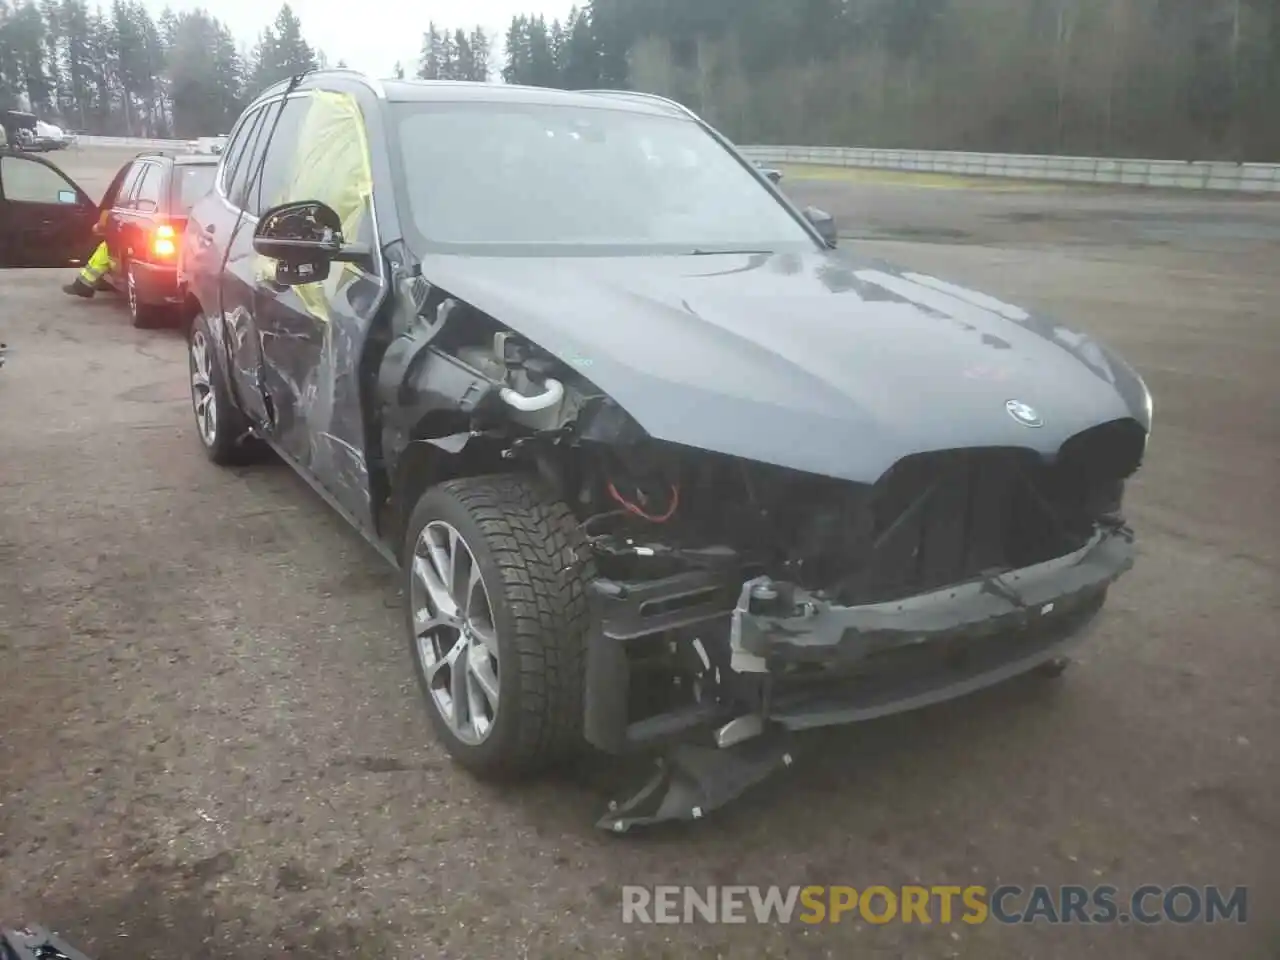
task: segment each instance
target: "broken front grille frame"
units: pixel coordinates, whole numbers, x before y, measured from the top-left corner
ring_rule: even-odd
[[[914,455],[899,462],[872,490],[867,508],[871,515],[867,541],[847,545],[851,571],[825,587],[834,598],[845,604],[884,602],[1039,563],[1069,553],[1087,543],[1098,521],[1118,513],[1124,482],[1102,474],[1084,474],[1074,468],[1074,460],[1047,464],[1030,451],[1000,448],[979,448]]]
[[[592,583],[593,625],[588,642],[585,729],[588,741],[609,752],[625,752],[687,738],[749,710],[769,715],[769,701],[787,664],[863,672],[869,657],[918,644],[972,642],[1002,631],[1024,635],[1030,643],[1005,663],[999,655],[966,678],[939,676],[929,690],[908,694],[890,682],[879,705],[829,703],[807,718],[791,717],[796,725],[854,722],[866,711],[890,713],[957,695],[1016,674],[1055,654],[1091,622],[1111,583],[1132,565],[1133,535],[1119,515],[1124,479],[1140,461],[1146,433],[1119,422],[1077,435],[1052,463],[1022,449],[980,448],[908,456],[871,488],[852,485],[830,497],[803,497],[806,511],[823,511],[824,523],[837,535],[821,544],[827,555],[804,578],[783,573],[756,578],[735,563],[649,580],[600,578]],[[706,675],[714,675],[714,697],[646,717],[630,717],[631,659],[627,645],[637,640],[669,645],[673,655],[694,636],[707,640]],[[757,612],[748,601],[751,587],[766,580],[779,608]],[[850,573],[833,581],[812,575],[843,566]],[[737,608],[725,602],[726,590],[740,591]],[[791,708],[805,714],[803,691]],[[723,627],[732,610],[727,642]]]

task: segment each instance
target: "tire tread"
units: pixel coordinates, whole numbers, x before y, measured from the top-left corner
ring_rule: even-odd
[[[515,738],[503,751],[485,755],[484,760],[459,758],[464,764],[494,776],[529,776],[581,750],[587,633],[590,618],[586,585],[594,570],[580,525],[566,504],[552,495],[539,480],[515,474],[459,478],[439,484],[424,495],[424,501],[443,494],[462,507],[480,530],[502,581],[488,587],[502,592],[513,626],[509,639],[517,654],[519,679],[518,710]],[[417,512],[410,526],[410,547],[422,525]]]

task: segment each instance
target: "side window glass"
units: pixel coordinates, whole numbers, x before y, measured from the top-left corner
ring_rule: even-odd
[[[125,209],[131,208],[133,200],[140,177],[145,171],[145,164],[135,162],[131,166],[116,197],[115,207]]]
[[[256,124],[261,115],[261,110],[243,118],[224,152],[220,175],[220,185],[223,192],[230,196],[232,184],[238,166],[253,133]]]
[[[49,204],[75,204],[79,199],[71,183],[61,174],[54,169],[25,158],[6,155],[0,157],[0,190],[7,201]]]
[[[233,204],[243,208],[251,215],[256,215],[255,204],[249,201],[248,195],[252,180],[256,177],[274,118],[280,108],[280,102],[276,101],[267,105],[259,111],[260,116],[236,171],[228,197]]]
[[[128,165],[119,171],[105,192],[100,207],[105,210],[111,209],[119,205],[128,194],[126,188],[129,178],[134,172],[133,165]]]
[[[289,97],[282,112],[278,103],[264,110],[263,137],[271,136],[259,182],[249,192],[249,198],[245,205],[249,213],[259,215],[265,210],[283,201],[284,194],[294,174],[295,161],[298,154],[297,145],[303,122],[310,107],[311,99],[309,95]],[[260,149],[255,155],[261,156]]]
[[[317,200],[331,206],[342,221],[345,237],[357,242],[367,242],[374,234],[372,219],[372,174],[368,146],[369,138],[359,101],[353,94],[331,91],[315,91],[295,131],[291,128],[286,139],[276,135],[291,156],[287,164],[290,170],[279,195],[263,200],[272,205],[290,201]]]
[[[154,212],[159,209],[162,192],[163,169],[157,164],[146,164],[137,188],[133,204],[134,208],[140,212]]]

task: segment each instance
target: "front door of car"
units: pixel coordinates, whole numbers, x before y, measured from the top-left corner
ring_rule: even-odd
[[[332,495],[349,516],[366,529],[373,530],[359,364],[368,330],[383,299],[384,281],[375,260],[362,264],[333,262],[324,280],[298,285],[279,282],[276,261],[260,255],[253,313],[261,343],[264,381],[275,418],[275,441],[283,452]],[[290,98],[269,145],[255,199],[259,213],[285,202],[319,201],[337,212],[348,241],[375,250],[370,163],[363,117],[352,95],[321,92]]]
[[[0,268],[65,267],[83,263],[91,253],[96,242],[92,232],[98,217],[98,207],[83,190],[54,164],[31,155],[0,152]]]

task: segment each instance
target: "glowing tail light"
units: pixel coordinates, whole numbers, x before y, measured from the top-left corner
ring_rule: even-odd
[[[152,241],[152,251],[158,258],[169,258],[174,256],[176,252],[176,235],[173,227],[168,225],[160,225],[155,228]]]

